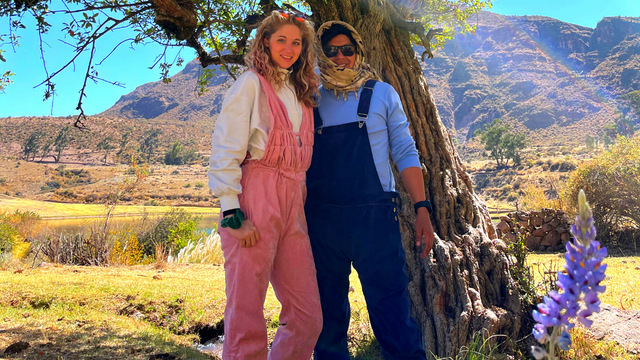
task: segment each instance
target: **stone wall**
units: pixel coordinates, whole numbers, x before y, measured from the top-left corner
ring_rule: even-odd
[[[550,251],[558,251],[563,249],[565,245],[572,237],[570,230],[572,224],[571,220],[563,211],[545,208],[540,211],[520,211],[501,216],[501,220],[497,227],[497,231],[498,237],[509,243],[515,242],[519,233],[525,236],[525,244],[529,250]]]

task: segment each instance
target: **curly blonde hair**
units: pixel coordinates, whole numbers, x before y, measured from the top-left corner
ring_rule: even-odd
[[[269,40],[270,36],[276,32],[285,25],[293,25],[299,28],[302,38],[302,49],[299,58],[291,67],[293,84],[297,98],[305,105],[311,107],[316,106],[315,97],[318,93],[319,79],[314,71],[315,55],[315,34],[313,25],[309,20],[301,21],[293,14],[283,16],[279,11],[273,11],[261,24],[258,28],[250,50],[245,57],[245,62],[247,66],[266,78],[277,87],[283,86],[283,81],[278,75],[278,66],[271,58],[270,51],[264,40]]]

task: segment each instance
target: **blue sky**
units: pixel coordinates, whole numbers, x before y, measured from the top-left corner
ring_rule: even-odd
[[[26,22],[27,28],[21,32],[20,47],[16,48],[16,52],[4,45],[7,63],[0,62],[0,73],[10,70],[16,74],[12,79],[14,83],[5,89],[5,94],[0,93],[0,117],[13,116],[46,116],[51,115],[52,104],[50,100],[43,103],[44,87],[32,88],[46,78],[39,52],[39,41],[32,22]],[[102,65],[97,67],[100,77],[125,84],[125,89],[104,83],[94,84],[90,82],[87,86],[88,97],[83,101],[86,114],[95,114],[104,111],[112,105],[123,95],[132,91],[138,86],[148,82],[159,80],[160,72],[158,68],[149,69],[158,55],[162,53],[162,48],[157,44],[137,45],[132,48],[124,44]],[[495,0],[493,7],[490,11],[505,15],[540,15],[549,16],[567,22],[594,28],[599,20],[607,16],[631,16],[640,17],[640,0]],[[55,80],[57,93],[53,107],[53,116],[75,115],[79,89],[82,87],[83,76],[86,69],[86,53],[76,61],[76,68],[71,67],[61,73]],[[58,40],[60,36],[60,22],[51,17],[54,28],[51,33],[44,36],[45,46],[45,55],[49,72],[53,72],[68,61],[72,55],[69,47]],[[119,40],[134,35],[128,30],[121,30],[104,39],[97,52],[95,59],[102,59]],[[181,54],[185,61],[190,61],[196,56],[193,50],[185,48]],[[7,29],[8,18],[0,18],[0,33],[4,33]],[[170,49],[167,54],[167,59],[174,59],[178,49]],[[173,68],[170,75],[177,73],[180,69]]]

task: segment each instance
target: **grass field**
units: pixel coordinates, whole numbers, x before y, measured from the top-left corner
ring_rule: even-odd
[[[197,352],[192,345],[200,340],[194,332],[205,325],[214,325],[222,319],[225,304],[223,267],[214,265],[171,265],[157,271],[153,266],[120,267],[116,268],[54,266],[25,270],[21,273],[5,270],[0,273],[0,350],[17,341],[27,341],[32,345],[26,352],[26,358],[51,359],[115,359],[146,359],[150,354],[171,353],[186,359],[211,359],[206,355]],[[354,290],[350,293],[353,316],[349,339],[360,359],[382,359],[375,349],[371,346],[372,336],[360,284],[356,275],[352,275],[351,282]],[[269,330],[269,342],[273,339],[278,325],[279,303],[270,287],[265,306],[265,320]]]
[[[602,302],[618,308],[629,310],[631,309],[640,310],[640,257],[607,257],[604,262],[608,265],[606,271],[607,277],[603,283],[607,288],[606,292],[600,296]],[[535,278],[536,282],[542,281],[543,274],[548,271],[558,272],[565,262],[564,258],[564,254],[532,254],[528,256],[528,261]]]
[[[207,325],[215,325],[222,319],[225,304],[224,287],[224,269],[218,265],[170,265],[163,267],[153,265],[107,268],[63,266],[49,266],[15,272],[16,268],[0,270],[0,350],[17,341],[27,341],[32,345],[19,358],[56,359],[146,359],[152,354],[169,353],[184,359],[211,359],[207,355],[197,352],[192,345],[199,341],[198,330]],[[640,298],[640,270],[635,269],[636,264],[640,264],[640,257],[607,258],[608,267],[607,291],[602,298],[603,302],[619,307],[621,298],[629,308],[640,308],[638,303],[631,300]],[[354,359],[383,360],[371,331],[364,299],[357,275],[354,271],[351,276],[352,289],[350,296],[352,319],[349,331],[349,345]],[[602,359],[634,359],[611,343],[596,343],[585,331],[578,329],[575,342],[581,344],[582,354],[592,348],[605,357],[578,357],[567,354],[563,360]],[[265,305],[265,321],[271,342],[278,326],[279,304],[270,288]],[[532,270],[550,268],[552,263],[563,260],[555,254],[531,254],[529,261]]]
[[[63,203],[51,202],[12,197],[0,196],[0,210],[5,210],[11,212],[16,210],[37,212],[44,219],[78,218],[89,217],[100,217],[104,216],[106,211],[105,205],[99,204],[85,204]],[[157,215],[164,214],[172,208],[171,206],[154,206],[132,205],[119,205],[113,210],[113,215],[118,216],[137,216],[145,214],[152,215]],[[189,213],[198,214],[219,214],[219,208],[209,207],[179,207]]]

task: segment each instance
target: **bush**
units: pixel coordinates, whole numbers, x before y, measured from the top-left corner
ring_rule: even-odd
[[[196,188],[200,189],[204,187],[204,183],[200,182],[196,182],[195,184],[195,188]]]
[[[4,178],[0,178],[0,185],[2,185],[6,184],[6,179]]]
[[[512,202],[518,199],[518,193],[514,192],[510,192],[507,196],[507,201]]]
[[[608,234],[627,225],[640,227],[640,135],[630,139],[623,137],[618,137],[617,142],[610,150],[601,154],[589,162],[582,163],[570,176],[565,189],[564,197],[570,202],[570,206],[575,208],[578,191],[583,188],[593,210],[596,226],[600,234]]]
[[[190,188],[191,186],[191,184],[189,183],[186,184],[182,187],[186,188]]]
[[[8,221],[4,221],[4,219],[0,218],[0,254],[4,253],[8,253],[12,251],[16,243],[16,237],[18,236],[18,232]]]
[[[185,241],[178,241],[182,247],[186,246],[189,240],[193,240],[196,236],[195,233],[196,227],[202,217],[187,213],[182,209],[173,208],[161,217],[153,220],[149,227],[138,234],[138,240],[143,249],[143,253],[150,256],[155,254],[156,246],[158,243],[170,250],[175,250],[176,244],[172,243],[179,237]],[[189,230],[193,233],[191,235],[187,234]]]

